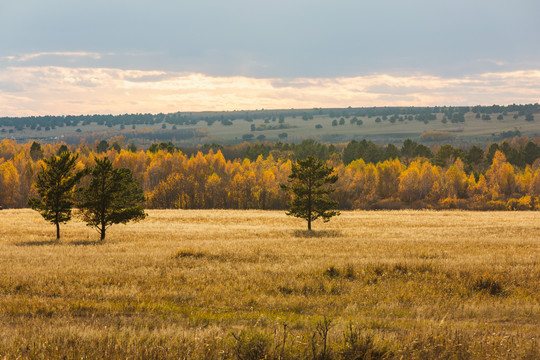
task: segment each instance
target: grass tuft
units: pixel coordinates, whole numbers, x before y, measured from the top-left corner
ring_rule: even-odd
[[[273,358],[271,348],[272,339],[267,335],[258,331],[253,331],[249,332],[244,330],[238,334],[233,333],[231,334],[234,339],[234,343],[232,346],[232,357],[240,360],[256,360]]]
[[[486,293],[493,296],[497,296],[503,294],[504,288],[499,277],[492,275],[488,273],[485,273],[480,276],[475,278],[472,283],[473,290],[480,292]]]
[[[350,323],[343,333],[344,343],[343,347],[339,352],[339,358],[344,360],[349,359],[363,359],[382,360],[391,358],[392,354],[390,350],[385,345],[377,345],[375,342],[375,337],[370,334],[364,334],[358,327],[354,327],[352,323]]]
[[[173,257],[173,258],[177,259],[186,258],[190,258],[199,259],[204,257],[208,255],[204,253],[204,252],[191,249],[181,249],[177,251]]]
[[[339,277],[341,273],[339,269],[334,265],[330,265],[324,272],[324,275],[330,278],[334,278]]]

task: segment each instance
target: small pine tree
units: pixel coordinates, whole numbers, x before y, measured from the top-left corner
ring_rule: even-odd
[[[34,141],[31,146],[30,153],[30,155],[33,161],[36,161],[43,158],[44,152],[41,146],[41,144]]]
[[[312,156],[308,156],[305,160],[299,160],[292,167],[292,172],[289,176],[288,184],[280,184],[282,189],[293,193],[293,199],[289,206],[289,210],[286,214],[307,220],[308,224],[308,230],[311,230],[311,222],[319,218],[323,218],[324,222],[329,221],[331,217],[339,215],[339,211],[333,210],[337,205],[338,202],[329,198],[328,195],[334,191],[332,187],[338,179],[338,175],[331,175],[334,169],[324,164],[324,162]]]
[[[106,157],[102,159],[96,159],[96,163],[95,167],[91,169],[90,174],[91,178],[88,186],[80,190],[80,200],[79,207],[82,219],[87,223],[87,226],[94,227],[100,234],[100,239],[103,241],[106,235],[106,231],[111,225],[120,223],[125,224],[130,221],[136,221],[144,219],[147,215],[140,204],[144,201],[143,191],[139,183],[133,178],[131,170],[124,168],[120,168],[114,169],[110,160]]]
[[[96,147],[96,151],[99,153],[103,153],[108,151],[109,149],[109,145],[107,141],[105,140],[101,140]]]
[[[44,161],[46,166],[40,169],[35,186],[40,198],[30,198],[27,203],[32,209],[40,212],[43,218],[56,226],[57,234],[57,241],[60,237],[60,223],[64,223],[70,220],[74,203],[73,198],[74,188],[84,174],[84,171],[76,171],[76,162],[78,155],[67,152],[63,152],[59,157],[54,155]]]
[[[57,156],[58,154],[59,156],[65,152],[69,152],[69,147],[68,149],[67,145],[63,144],[58,148],[57,152]]]

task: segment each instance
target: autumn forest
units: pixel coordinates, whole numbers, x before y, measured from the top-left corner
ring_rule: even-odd
[[[332,198],[338,201],[340,209],[354,209],[453,208],[477,210],[540,210],[540,163],[538,152],[540,140],[521,137],[482,149],[475,147],[466,151],[447,145],[430,148],[407,140],[400,149],[392,145],[384,147],[370,143],[353,142],[329,147],[325,145],[311,142],[339,177]],[[287,181],[293,160],[303,155],[290,150],[294,145],[267,146],[269,152],[252,155],[256,145],[236,145],[233,149],[209,147],[190,152],[157,144],[145,151],[127,150],[117,144],[113,147],[101,148],[99,143],[70,145],[69,150],[79,154],[78,167],[94,166],[96,158],[107,156],[116,167],[129,168],[143,187],[147,208],[210,209],[284,209],[290,199],[288,194],[280,190],[279,184]],[[61,151],[61,144],[20,143],[6,139],[0,142],[0,205],[4,208],[25,208],[29,197],[35,196],[34,182],[44,158]],[[374,151],[384,155],[377,160],[357,150],[367,143]],[[243,156],[230,158],[223,155],[232,152]],[[412,146],[417,152],[406,152]]]

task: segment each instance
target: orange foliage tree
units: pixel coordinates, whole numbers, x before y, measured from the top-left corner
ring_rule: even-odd
[[[463,161],[458,158],[447,167],[437,166],[422,158],[417,158],[406,165],[398,159],[389,160],[375,164],[358,159],[345,166],[336,154],[329,161],[339,178],[331,198],[338,201],[340,209],[363,209],[380,208],[383,203],[401,207],[455,207],[475,209],[524,208],[526,203],[529,208],[540,208],[540,160],[520,170],[509,163],[501,151],[496,151],[490,168],[484,173],[467,174]],[[166,150],[130,152],[122,149],[118,151],[113,148],[104,153],[116,168],[122,167],[131,169],[134,177],[143,185],[147,208],[181,208],[284,209],[290,198],[288,194],[279,190],[279,184],[286,182],[291,170],[290,156],[279,157],[281,152],[273,152],[267,157],[259,156],[256,160],[242,159],[226,160],[221,151],[198,152],[189,157],[179,151],[170,152]],[[30,155],[31,143],[19,144],[12,140],[1,140],[0,145],[0,207],[25,207],[28,198],[36,194],[33,185],[42,160],[34,161]],[[70,146],[71,150],[79,153],[78,169],[94,165],[97,154],[83,142],[78,147]],[[61,144],[43,144],[42,148],[46,157],[56,153]]]

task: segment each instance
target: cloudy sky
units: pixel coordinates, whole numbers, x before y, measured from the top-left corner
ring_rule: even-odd
[[[196,0],[0,0],[0,116],[60,114],[161,112],[187,111],[358,106],[412,106],[535,103],[540,101],[540,0],[462,0],[444,1],[422,0]]]

